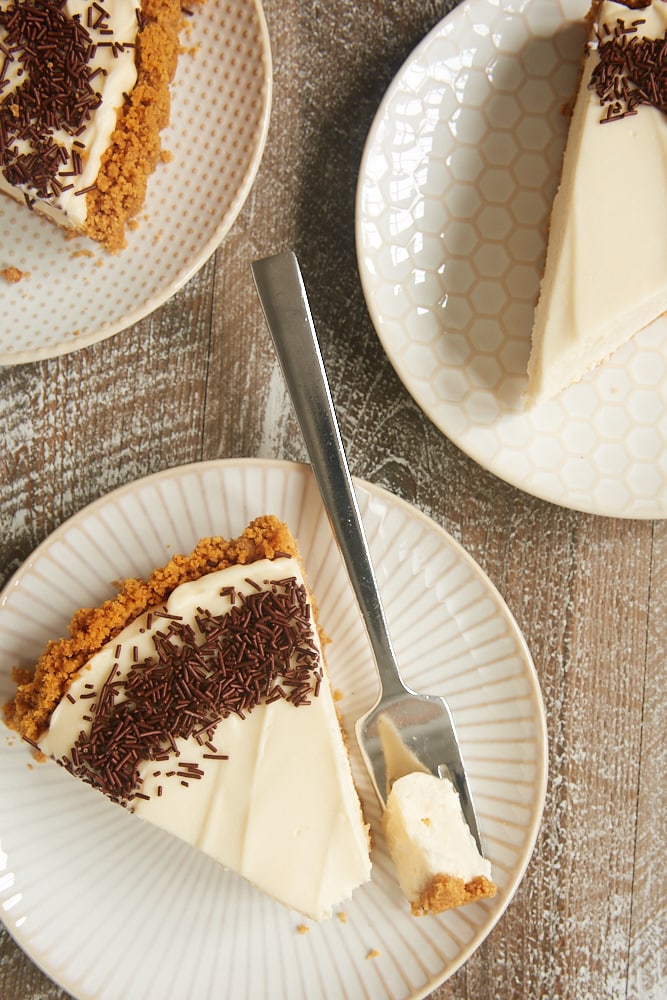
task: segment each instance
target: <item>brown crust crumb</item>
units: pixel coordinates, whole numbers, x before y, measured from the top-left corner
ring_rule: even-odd
[[[87,217],[84,233],[114,253],[126,245],[125,231],[128,221],[136,215],[144,203],[148,178],[161,158],[160,132],[169,123],[170,107],[169,85],[175,73],[179,51],[179,31],[183,22],[180,0],[145,0],[141,7],[144,24],[137,37],[137,81],[124,107],[120,110],[111,145],[104,155],[95,188],[87,195]]]
[[[5,281],[10,284],[16,284],[25,278],[29,278],[29,273],[25,272],[14,266],[9,266],[2,269],[0,272]]]
[[[244,565],[264,558],[273,559],[283,554],[298,558],[296,543],[287,526],[272,515],[264,515],[253,520],[239,537],[231,540],[215,537],[202,539],[189,555],[176,555],[164,566],[154,570],[146,580],[128,579],[123,582],[117,595],[96,608],[84,608],[77,611],[69,623],[68,636],[49,642],[37,662],[34,671],[16,667],[13,674],[18,689],[13,699],[3,707],[6,725],[30,741],[37,741],[47,725],[51,714],[78,672],[98,649],[113,638],[129,623],[150,608],[162,603],[179,584],[197,579],[210,572],[236,564]]]
[[[417,916],[440,913],[446,910],[485,898],[491,898],[496,895],[497,889],[496,885],[484,876],[479,876],[466,883],[460,878],[444,874],[437,874],[431,880],[421,894],[418,900],[411,902],[412,915]]]

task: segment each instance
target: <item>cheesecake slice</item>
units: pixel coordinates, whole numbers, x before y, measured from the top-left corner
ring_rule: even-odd
[[[49,643],[32,676],[21,675],[15,698],[6,708],[6,720],[40,751],[135,815],[181,838],[285,905],[315,920],[324,919],[370,877],[369,836],[353,781],[348,754],[330,686],[313,605],[300,564],[296,543],[285,525],[269,516],[254,520],[238,540],[204,539],[190,556],[178,556],[146,581],[127,580],[118,596],[98,609],[80,611],[72,620],[69,637]]]
[[[534,318],[526,400],[528,406],[550,399],[604,361],[625,342],[667,310],[667,196],[667,44],[667,0],[628,0],[624,2],[594,2],[587,17],[588,32],[578,92],[568,135],[559,188],[552,209],[545,268]]]
[[[2,0],[0,7],[0,190],[63,228],[90,238],[113,252],[125,247],[127,226],[144,204],[147,180],[162,156],[160,133],[170,119],[170,87],[179,55],[179,32],[184,22],[179,0]]]
[[[490,862],[480,854],[463,815],[458,794],[448,779],[417,771],[401,776],[393,783],[388,796],[383,821],[388,848],[396,869],[399,885],[415,916],[434,914],[478,900],[493,897],[498,889],[493,881]]]

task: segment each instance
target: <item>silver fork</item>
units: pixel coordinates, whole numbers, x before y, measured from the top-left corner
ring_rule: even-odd
[[[356,734],[363,758],[383,809],[392,782],[405,773],[420,770],[451,779],[459,795],[464,816],[481,852],[481,842],[474,807],[449,706],[442,697],[420,694],[410,689],[402,679],[394,652],[349,469],[301,273],[296,256],[288,251],[252,263],[252,270],[258,294],[302,432],[316,480],[364,622],[380,678],[381,694],[374,708],[356,722]]]

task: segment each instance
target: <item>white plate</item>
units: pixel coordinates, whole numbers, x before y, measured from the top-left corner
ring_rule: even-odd
[[[459,731],[487,849],[499,887],[498,897],[439,917],[413,918],[395,883],[379,823],[378,808],[354,741],[350,740],[353,769],[375,838],[373,878],[343,908],[347,921],[335,918],[300,935],[302,918],[276,904],[189,847],[134,818],[51,763],[32,766],[28,748],[5,731],[0,738],[0,901],[4,921],[21,946],[48,974],[78,998],[181,1000],[185,995],[208,1000],[387,998],[423,997],[456,970],[492,930],[519,884],[533,849],[545,795],[546,741],[543,705],[530,655],[507,607],[482,571],[451,537],[418,511],[374,486],[357,481],[360,504],[397,648],[408,682],[418,689],[447,694]],[[15,663],[31,664],[47,639],[61,634],[74,609],[96,604],[112,593],[112,582],[128,575],[143,575],[178,551],[189,551],[201,535],[239,533],[250,518],[269,511],[286,520],[297,536],[325,630],[330,635],[329,662],[333,685],[343,691],[342,712],[347,729],[375,700],[377,683],[362,625],[309,468],[301,464],[242,460],[192,465],[154,475],[106,496],[72,518],[41,545],[0,595],[0,696],[4,702],[11,693],[10,668]]]
[[[12,286],[0,278],[0,364],[15,364],[57,356],[106,338],[143,318],[167,300],[207,261],[233,224],[252,186],[264,148],[270,113],[272,76],[269,40],[260,0],[210,0],[194,4],[195,12],[181,41],[190,50],[181,55],[172,91],[171,123],[163,134],[163,146],[173,157],[149,178],[147,199],[136,230],[128,232],[128,247],[114,256],[87,239],[67,239],[67,235],[6,197],[0,198],[0,269],[12,264],[30,275]]]
[[[661,318],[617,352],[612,359],[556,399],[528,413],[521,410],[533,313],[543,264],[549,215],[558,180],[567,127],[563,107],[574,94],[584,37],[582,21],[590,0],[468,0],[440,22],[412,53],[386,93],[367,140],[358,182],[356,232],[359,268],[368,307],[381,342],[408,390],[437,427],[478,463],[513,485],[554,503],[597,514],[643,518],[667,517],[667,320]]]

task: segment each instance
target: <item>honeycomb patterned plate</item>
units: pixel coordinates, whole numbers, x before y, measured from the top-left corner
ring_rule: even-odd
[[[41,360],[69,352],[115,334],[152,312],[189,280],[216,249],[236,219],[252,186],[264,149],[271,105],[272,73],[269,40],[260,0],[206,0],[192,17],[172,89],[171,125],[163,133],[163,146],[171,155],[170,161],[159,165],[149,182],[147,199],[135,230],[128,233],[128,247],[114,256],[84,238],[72,238],[3,195],[0,199],[0,269],[15,266],[28,276],[13,285],[0,279],[0,364],[8,365]]]
[[[556,190],[567,129],[564,107],[574,95],[589,0],[468,0],[443,19],[415,49],[387,91],[367,139],[357,188],[356,235],[359,270],[369,310],[381,342],[406,387],[435,425],[475,461],[507,482],[553,503],[595,514],[637,518],[667,517],[667,321],[663,316],[616,352],[609,361],[555,399],[526,412],[522,405],[533,313],[542,271],[551,204]]]

